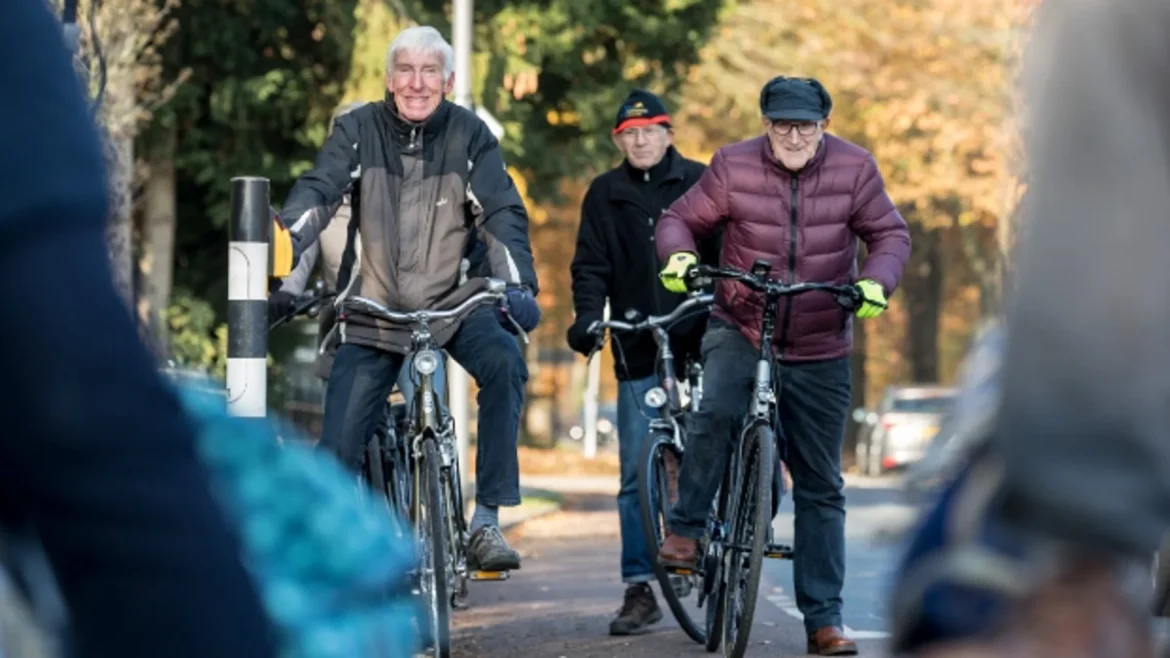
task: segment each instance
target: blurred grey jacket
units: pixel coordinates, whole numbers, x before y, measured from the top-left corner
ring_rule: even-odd
[[[1170,525],[1170,283],[1170,29],[1170,4],[1160,0],[1049,0],[1039,10],[1027,71],[1030,189],[1019,252],[1017,290],[1009,312],[1003,399],[994,441],[1004,460],[1007,512],[1019,525],[1080,549],[1147,557]]]

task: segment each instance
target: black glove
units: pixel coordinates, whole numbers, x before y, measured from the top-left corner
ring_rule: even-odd
[[[572,350],[588,357],[594,350],[600,346],[602,336],[591,334],[588,330],[589,326],[598,319],[591,317],[581,317],[573,324],[569,328],[567,332],[567,341],[569,346]]]
[[[271,324],[293,312],[296,296],[288,292],[281,290],[277,290],[269,294],[268,299],[268,322]]]

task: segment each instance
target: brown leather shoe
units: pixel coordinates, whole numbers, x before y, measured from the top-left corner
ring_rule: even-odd
[[[696,568],[698,555],[698,544],[696,540],[686,538],[673,534],[668,534],[660,549],[658,560],[660,564],[670,567],[689,569]]]
[[[856,643],[846,637],[841,628],[833,626],[825,626],[808,636],[808,653],[813,655],[830,656],[857,655],[858,651]]]

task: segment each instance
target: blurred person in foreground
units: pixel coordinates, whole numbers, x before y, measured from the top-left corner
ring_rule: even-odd
[[[475,240],[484,242],[487,272],[509,283],[508,310],[524,331],[534,330],[542,315],[535,299],[538,289],[529,239],[527,209],[505,166],[497,140],[477,114],[445,100],[455,81],[453,48],[434,27],[418,26],[400,32],[386,53],[386,100],[359,107],[337,120],[312,169],[297,180],[280,214],[290,222],[296,252],[305,250],[329,224],[347,192],[354,190],[362,245],[360,276],[344,295],[364,296],[398,312],[450,307],[476,291],[461,284],[464,255]],[[476,503],[468,548],[470,568],[497,571],[520,568],[520,559],[499,530],[498,507],[520,505],[517,441],[528,370],[517,341],[500,309],[481,306],[461,319],[431,323],[435,338],[478,383],[479,435],[476,463]],[[410,327],[389,324],[360,313],[348,313],[327,387],[321,446],[336,453],[353,472],[358,471],[365,442],[375,429],[410,346]]]
[[[994,422],[959,474],[946,485],[916,531],[895,583],[893,649],[907,654],[937,656],[1041,656],[1122,658],[1151,655],[1149,601],[1150,561],[1170,523],[1170,340],[1170,260],[1165,256],[1170,245],[1170,50],[1170,5],[1156,0],[1049,0],[1040,7],[1026,63],[1027,148],[1030,183],[1019,248],[1017,287],[1009,308],[1001,369],[1002,389]]]
[[[270,323],[293,312],[298,297],[304,294],[314,268],[319,264],[326,293],[341,293],[359,273],[362,250],[358,224],[352,210],[352,192],[347,192],[329,224],[320,234],[318,239],[301,254],[293,271],[279,282],[268,298]],[[339,342],[336,331],[336,307],[332,304],[323,304],[319,312],[317,374],[323,381],[328,381]],[[409,403],[416,388],[412,369],[402,367],[396,383],[399,390]],[[434,376],[435,388],[440,399],[445,398],[446,378],[446,362],[441,360]],[[330,129],[339,118],[366,104],[365,102],[352,102],[339,107],[331,118]]]
[[[816,79],[778,77],[768,82],[759,94],[765,135],[721,148],[697,184],[666,210],[656,229],[657,254],[668,263],[661,276],[668,290],[685,291],[685,271],[697,262],[696,242],[723,228],[721,264],[748,272],[757,258],[770,260],[775,276],[786,282],[857,283],[866,300],[855,312],[860,319],[876,317],[898,284],[910,252],[909,229],[887,193],[874,156],[858,146],[827,133],[832,102],[828,91]],[[851,394],[850,355],[852,348],[851,318],[828,294],[807,294],[781,303],[777,317],[778,408],[792,481],[795,512],[794,590],[808,637],[808,652],[821,655],[852,655],[857,645],[843,633],[841,592],[845,576],[845,501],[841,471],[842,443]],[[686,567],[695,564],[710,508],[750,399],[758,348],[763,297],[737,282],[721,280],[716,283],[716,302],[702,346],[704,362],[704,395],[700,410],[692,416],[692,429],[680,476],[680,497],[669,517],[670,533],[659,550],[662,563]],[[858,238],[866,243],[869,252],[858,274]]]
[[[106,245],[107,181],[100,144],[63,41],[62,29],[43,2],[0,2],[0,151],[7,155],[0,164],[0,282],[9,300],[20,300],[20,311],[7,316],[0,337],[6,381],[0,415],[0,525],[30,525],[43,546],[69,610],[72,649],[78,657],[261,658],[275,655],[273,635],[254,585],[241,561],[241,542],[212,493],[208,473],[197,457],[193,431],[175,394],[164,383],[139,338],[132,317],[114,290]]]
[[[636,311],[642,317],[670,314],[687,296],[666,291],[656,277],[661,266],[654,249],[654,229],[661,213],[698,180],[706,165],[683,157],[674,146],[671,119],[660,97],[638,88],[629,94],[618,110],[612,134],[613,141],[625,157],[621,165],[593,179],[583,201],[575,251],[571,266],[575,319],[566,336],[571,349],[588,357],[601,345],[602,336],[592,331],[592,325],[602,319],[607,299],[615,318],[624,318],[627,311]],[[652,554],[643,532],[638,489],[639,459],[654,411],[645,406],[645,392],[659,384],[657,344],[650,333],[614,335],[614,372],[618,382],[618,432],[621,486],[617,499],[621,530],[621,578],[627,586],[622,607],[610,624],[610,635],[640,634],[663,617],[650,584],[655,579]],[[698,359],[698,344],[705,326],[707,312],[687,317],[670,329],[679,377],[688,361]],[[716,240],[708,240],[703,244],[704,263],[717,264]],[[673,470],[672,490],[676,488],[678,464],[671,460],[666,467]]]

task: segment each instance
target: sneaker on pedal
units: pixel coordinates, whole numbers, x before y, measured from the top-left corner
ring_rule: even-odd
[[[625,593],[623,604],[617,615],[610,623],[609,634],[616,636],[634,635],[647,632],[650,626],[660,621],[663,617],[652,589],[647,583],[636,583],[628,586]]]
[[[520,555],[509,546],[498,527],[490,525],[485,525],[476,530],[470,538],[467,551],[468,567],[473,570],[484,571],[508,571],[520,568]]]

